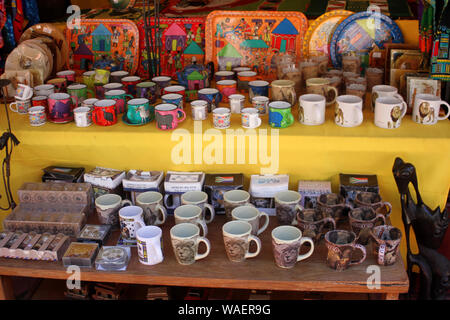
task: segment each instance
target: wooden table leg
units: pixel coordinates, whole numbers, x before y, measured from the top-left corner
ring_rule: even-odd
[[[386,293],[384,299],[387,300],[398,300],[399,298],[399,294],[397,293]]]
[[[0,300],[15,300],[14,293],[12,282],[12,278],[8,276],[0,276]]]

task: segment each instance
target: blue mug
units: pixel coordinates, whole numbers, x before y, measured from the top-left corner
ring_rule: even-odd
[[[208,112],[212,112],[218,105],[222,100],[223,97],[219,90],[214,88],[204,88],[198,91],[198,100],[203,100],[208,102]]]
[[[254,97],[259,96],[263,96],[268,97],[269,95],[269,82],[261,80],[257,80],[249,82],[249,101],[251,102],[253,98]]]
[[[175,93],[169,93],[171,94],[166,94],[161,97],[163,103],[169,104],[173,104],[177,106],[178,106],[179,109],[183,109],[183,95]]]

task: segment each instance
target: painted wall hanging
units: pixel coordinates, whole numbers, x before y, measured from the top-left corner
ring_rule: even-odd
[[[322,15],[312,22],[307,30],[303,44],[303,51],[305,58],[317,56],[329,56],[329,48],[332,36],[337,27],[342,21],[353,13],[353,12],[345,10],[336,10],[334,11],[328,12]]]
[[[377,47],[382,48],[385,43],[403,43],[403,35],[397,24],[390,18],[382,14],[374,12],[360,12],[350,16],[340,23],[333,34],[330,46],[330,54],[333,65],[337,68],[341,68],[341,63],[342,55],[347,54],[354,53],[362,57],[363,65],[367,66],[370,51]]]
[[[182,71],[184,67],[191,64],[194,56],[198,64],[203,64],[205,57],[205,18],[200,17],[198,18],[160,18],[160,26],[161,34],[159,44],[161,47],[161,57],[160,61],[161,67],[161,75],[169,76],[175,79],[178,72]],[[144,34],[144,22],[143,20],[138,23],[140,38],[140,55],[141,57],[138,70],[138,75],[144,78],[148,78],[148,71],[147,54]],[[155,35],[153,35],[153,41],[156,43]]]
[[[66,29],[66,36],[70,46],[69,60],[71,69],[76,71],[79,76],[83,72],[97,68],[113,71],[125,70],[132,74],[137,71],[139,62],[139,32],[136,24],[129,20],[121,19],[81,20],[81,29]]]
[[[302,42],[308,26],[308,22],[305,16],[299,12],[229,11],[214,11],[207,16],[206,23],[206,62],[213,62],[217,70],[230,70],[235,67],[242,66],[248,66],[260,76],[270,80],[276,79],[276,57],[281,53],[291,52],[300,59],[303,57]]]

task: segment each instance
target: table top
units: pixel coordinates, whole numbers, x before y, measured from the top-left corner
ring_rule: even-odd
[[[170,241],[169,229],[174,225],[174,216],[169,216],[163,227],[163,251],[164,259],[162,263],[151,266],[144,265],[139,262],[136,248],[132,248],[132,255],[127,271],[98,271],[94,268],[83,268],[81,274],[81,281],[93,281],[138,284],[173,286],[206,287],[244,289],[301,291],[373,293],[402,293],[408,291],[409,284],[403,261],[400,257],[394,265],[386,267],[380,265],[381,277],[380,289],[370,290],[367,285],[368,278],[374,271],[368,272],[368,266],[377,265],[372,250],[372,243],[367,244],[367,259],[361,264],[340,272],[329,268],[326,264],[327,251],[323,239],[317,245],[311,257],[298,263],[291,269],[283,269],[275,265],[271,241],[271,230],[279,225],[275,217],[270,217],[269,228],[259,236],[262,243],[261,253],[257,257],[238,263],[229,261],[226,255],[221,228],[225,221],[225,216],[217,216],[212,223],[208,225],[209,232],[207,237],[211,244],[211,250],[209,256],[188,266],[177,264]],[[67,279],[69,275],[61,262],[29,261],[0,258],[0,275],[61,279]],[[109,239],[106,245],[114,245],[117,241],[119,234],[116,230]],[[306,252],[310,248],[306,246],[300,252]],[[252,243],[250,251],[255,250]],[[204,250],[202,244],[200,251]]]

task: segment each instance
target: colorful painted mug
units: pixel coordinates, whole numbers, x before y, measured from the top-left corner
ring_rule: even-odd
[[[78,105],[79,104],[75,104],[77,99],[78,103],[80,103],[84,101],[88,97],[88,93],[89,93],[93,96],[94,96],[94,92],[86,87],[88,85],[75,83],[70,85],[67,88],[67,93],[70,94],[73,100],[74,107],[75,109]]]
[[[286,128],[292,125],[295,121],[294,117],[291,112],[291,104],[287,102],[283,101],[276,101],[269,103],[269,125],[274,128]]]
[[[124,89],[127,93],[128,94],[132,94],[130,95],[136,96],[137,90],[136,92],[136,88],[137,84],[141,81],[141,78],[137,76],[128,76],[121,79],[123,86],[124,84]]]
[[[222,94],[217,89],[213,88],[204,88],[198,91],[198,99],[200,100],[204,100],[208,102],[208,112],[212,112],[219,104],[222,100]]]
[[[112,90],[124,90],[124,85],[121,83],[109,83],[104,85],[103,85],[105,93]]]
[[[31,101],[29,100],[16,100],[16,101],[10,104],[9,107],[11,111],[21,114],[27,114],[28,112],[28,110],[31,106]],[[11,107],[14,106],[15,106],[15,108]]]
[[[175,105],[171,104],[160,104],[155,107],[155,113],[156,117],[157,127],[162,130],[170,130],[176,128],[180,122],[184,121],[186,117],[186,113]],[[180,116],[181,113],[181,118]]]
[[[105,99],[105,91],[104,84],[100,83],[95,83],[94,85],[95,93],[95,97],[100,100]]]
[[[100,83],[103,85],[109,83],[110,71],[103,69],[95,69],[95,78],[94,83]]]
[[[170,77],[166,76],[158,76],[152,78],[152,82],[156,83],[157,87],[156,93],[157,95],[157,97],[161,97],[163,94],[163,89],[168,86],[170,86],[171,80],[172,80]]]
[[[121,83],[122,78],[129,76],[129,72],[121,70],[119,71],[115,71],[110,74],[110,80],[108,80],[112,83]]]
[[[289,269],[294,267],[296,263],[305,259],[311,256],[314,250],[314,243],[311,238],[303,236],[301,231],[297,228],[292,226],[279,226],[272,230],[272,246],[276,265],[281,268]],[[305,254],[300,255],[300,251],[302,246],[305,242],[310,243],[310,250]]]
[[[89,107],[79,107],[74,109],[74,114],[75,122],[77,127],[87,127],[91,125],[92,123],[92,109]]]
[[[63,93],[66,91],[68,84],[67,79],[63,78],[55,78],[47,81],[47,85],[48,84],[54,85],[56,94],[57,93]],[[93,89],[93,87],[90,87],[90,89]]]
[[[45,124],[46,122],[46,112],[45,107],[41,106],[35,106],[37,107],[32,107],[28,109],[29,119],[31,127],[32,126],[41,126]]]
[[[116,101],[116,110],[117,114],[120,114],[125,112],[126,108],[125,107],[127,102],[126,97],[133,99],[133,95],[126,94],[125,90],[111,90],[106,92],[105,93],[105,98],[107,99],[111,99]]]
[[[18,84],[18,87],[17,87],[15,96],[16,100],[28,100],[32,98],[33,94],[33,88],[30,87],[30,86],[22,84]]]
[[[249,85],[249,101],[251,102],[253,97],[259,96],[263,96],[268,97],[269,95],[269,82],[261,80],[256,80],[258,81],[253,81],[249,82],[248,87]]]
[[[41,106],[45,107],[46,110],[48,110],[48,98],[45,96],[36,96],[31,99],[32,106]]]
[[[217,108],[213,110],[213,123],[215,128],[220,129],[226,129],[230,127],[231,119],[231,114],[230,109],[226,108]]]
[[[151,104],[155,103],[157,99],[156,93],[157,87],[156,83],[150,81],[146,81],[137,84],[136,89],[137,91],[136,98],[144,98],[148,99]]]
[[[173,104],[178,106],[178,108],[183,109],[183,102],[184,98],[183,95],[176,93],[171,93],[169,94],[164,94],[161,98],[162,102],[168,104]]]
[[[72,99],[70,95],[65,93],[53,93],[48,98],[48,110],[49,108],[48,121],[56,123],[65,123],[73,121],[73,106]],[[76,96],[74,100],[78,103]]]
[[[117,123],[116,108],[116,101],[111,99],[98,100],[94,105],[93,118],[93,122],[101,126],[109,126],[113,125]]]
[[[244,93],[248,92],[249,88],[249,83],[253,81],[258,80],[257,73],[253,71],[242,71],[237,74],[237,86],[238,90],[242,93]]]
[[[82,107],[88,107],[92,109],[94,108],[94,104],[98,101],[100,100],[96,98],[91,98],[89,99],[84,100],[81,104]]]
[[[226,71],[218,71],[214,74],[216,83],[220,81],[227,80],[234,80],[235,78],[235,72],[233,71],[228,71],[224,70]]]
[[[67,81],[68,86],[76,81],[76,72],[72,70],[65,70],[56,73],[56,76],[60,78],[65,78]]]
[[[179,94],[183,96],[183,100],[185,99],[186,91],[185,87],[184,87],[180,85],[173,85],[165,87],[164,87],[162,95],[168,94],[172,94],[174,93]]]
[[[245,105],[245,96],[240,94],[234,94],[229,96],[229,102],[231,113],[236,114],[240,114]]]
[[[128,122],[132,124],[145,124],[150,122],[153,118],[151,116],[150,107],[148,99],[142,98],[137,99],[133,99],[128,101],[128,105],[127,118]]]
[[[237,93],[237,82],[234,80],[222,80],[217,82],[216,83],[216,87],[222,95],[223,99],[223,102],[229,102],[229,96]]]
[[[143,213],[143,209],[138,206],[127,206],[119,209],[119,217],[121,233],[122,239],[132,241],[136,239],[136,232],[141,228],[145,226],[144,218]]]
[[[257,109],[261,115],[265,115],[269,113],[268,112],[269,98],[264,96],[257,96],[252,98],[252,103],[253,107]]]
[[[241,114],[241,118],[242,126],[247,129],[252,129],[257,128],[261,126],[262,121],[259,115],[260,115],[258,110],[254,108],[246,108],[242,110]]]
[[[87,71],[82,74],[83,82],[89,89],[94,90],[95,78],[95,71]]]

